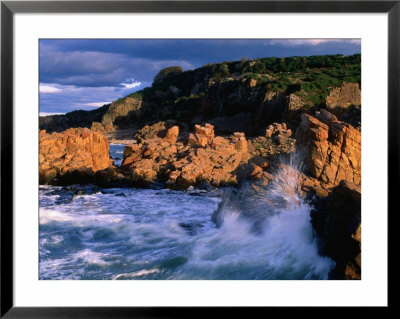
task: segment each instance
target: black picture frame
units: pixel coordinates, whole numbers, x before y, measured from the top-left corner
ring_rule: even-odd
[[[398,126],[400,103],[400,0],[394,1],[1,1],[1,282],[1,318],[146,318],[165,318],[188,317],[209,313],[218,316],[227,315],[227,309],[223,307],[214,308],[168,307],[149,308],[141,307],[70,307],[60,308],[35,307],[27,308],[14,306],[13,293],[13,151],[13,14],[18,13],[117,13],[121,12],[158,13],[206,13],[239,12],[254,13],[258,12],[273,13],[388,13],[388,19],[388,123],[388,202],[389,212],[398,213],[396,198],[396,185],[399,181],[399,162],[400,126]],[[250,310],[264,310],[257,307],[242,307],[234,310],[235,314],[248,317]],[[310,309],[306,307],[291,307],[284,310],[300,315]],[[388,306],[379,309],[390,310],[392,295],[389,295]],[[388,234],[393,234],[389,227],[394,225],[388,224]],[[329,310],[335,313],[338,308]]]

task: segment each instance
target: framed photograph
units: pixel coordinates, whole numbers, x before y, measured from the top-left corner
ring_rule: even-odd
[[[400,1],[1,1],[1,317],[12,318],[188,317],[193,311],[223,314],[229,306],[239,312],[275,306],[302,312],[313,307],[378,307],[390,310],[388,257],[389,211],[394,209],[393,185],[398,182],[399,55]]]

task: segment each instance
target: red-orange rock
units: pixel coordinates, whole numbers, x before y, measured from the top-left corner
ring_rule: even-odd
[[[53,132],[51,135],[41,131],[39,135],[39,168],[40,182],[49,183],[53,179],[62,175],[76,171],[85,172],[83,171],[95,172],[106,168],[113,165],[109,153],[109,144],[107,139],[100,133],[92,131],[86,128],[72,128],[60,133]]]
[[[122,168],[129,173],[130,170],[132,179],[136,182],[142,181],[147,183],[158,181],[165,181],[170,187],[183,188],[205,182],[217,186],[229,183],[237,183],[235,171],[240,164],[247,162],[250,155],[247,151],[247,142],[243,133],[237,133],[229,139],[224,138],[219,136],[215,137],[212,126],[207,124],[203,127],[199,126],[195,127],[195,134],[190,134],[186,145],[175,140],[179,129],[171,127],[164,138],[159,137],[147,139],[142,139],[143,143],[125,146]]]
[[[164,138],[164,139],[173,144],[175,144],[177,140],[179,133],[179,128],[178,126],[174,126],[167,130],[166,135]]]
[[[213,148],[215,148],[217,150],[222,150],[227,149],[228,151],[232,151],[235,147],[234,148],[234,144],[231,143],[231,141],[225,138],[220,136],[216,136],[213,140],[210,146]]]
[[[234,144],[235,149],[240,152],[247,152],[248,150],[248,144],[244,133],[240,132],[236,132],[232,135],[231,134],[230,139]]]
[[[206,123],[205,126],[195,125],[195,132],[194,134],[197,140],[198,145],[204,147],[208,144],[212,144],[211,143],[214,138],[214,126],[210,124]]]
[[[296,132],[296,147],[303,152],[306,168],[312,177],[317,178],[324,186],[333,186],[338,185],[341,180],[352,182],[357,184],[361,184],[361,132],[350,125],[343,122],[338,121],[335,116],[326,111],[322,111],[315,115],[326,121],[324,123],[318,119],[307,114],[302,114],[302,120]]]

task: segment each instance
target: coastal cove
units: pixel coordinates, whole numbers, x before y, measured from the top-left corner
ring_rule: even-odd
[[[77,111],[40,118],[39,125],[40,259],[40,279],[163,279],[292,280],[361,279],[361,125],[360,54],[349,56],[342,55],[259,59],[209,64],[195,70],[183,71],[181,67],[174,66],[163,69],[155,76],[152,86],[126,96],[92,111]]]
[[[387,306],[387,226],[388,218],[387,195],[388,143],[387,120],[394,122],[390,112],[392,103],[388,102],[388,71],[393,77],[393,63],[388,63],[388,14],[261,14],[233,14],[209,14],[209,20],[204,24],[204,14],[186,16],[176,14],[110,15],[110,20],[105,23],[104,15],[84,14],[52,16],[48,14],[15,15],[15,51],[23,53],[15,55],[16,78],[14,82],[15,152],[16,177],[15,182],[14,236],[15,254],[14,263],[15,296],[14,300],[17,307],[103,307],[234,306],[375,306]],[[94,103],[109,103],[150,85],[148,81],[142,86],[106,99],[100,94],[88,96],[82,103],[93,103],[93,107],[73,105],[84,92],[77,93],[74,99],[61,93],[45,93],[51,96],[63,95],[70,108],[43,108],[38,81],[56,85],[61,81],[50,81],[38,77],[39,65],[43,65],[42,57],[38,58],[40,41],[30,41],[31,37],[53,39],[57,38],[92,39],[108,38],[110,34],[126,39],[141,38],[146,39],[177,38],[188,39],[194,37],[208,39],[212,38],[231,39],[233,34],[243,39],[272,37],[281,38],[291,37],[300,39],[347,38],[360,39],[362,48],[362,107],[362,280],[351,281],[309,280],[140,280],[83,280],[54,280],[40,279],[39,258],[40,241],[39,226],[39,187],[54,187],[50,185],[37,185],[39,136],[37,119],[45,113],[64,113],[80,109],[89,110],[95,109]],[[246,51],[240,52],[234,57],[225,56],[224,49],[236,54],[227,44],[221,47],[221,60],[209,58],[194,67],[207,63],[240,60],[242,56],[249,58],[279,56],[265,48],[265,53],[250,56]],[[342,52],[339,43],[334,43],[336,52],[307,53],[295,52],[296,47],[288,47],[291,52],[283,55],[334,54],[352,54],[357,52]],[[137,81],[146,81],[126,65],[123,69],[128,70]],[[126,137],[126,145],[132,144],[133,132],[129,129],[132,133]],[[170,65],[180,65],[186,70],[192,68],[173,61]],[[118,142],[107,136],[111,147]],[[198,50],[189,52],[203,54],[212,52]],[[27,161],[27,154],[33,154],[34,161]],[[174,54],[185,52],[179,49],[170,51]],[[160,65],[153,75],[168,65]],[[294,138],[297,129],[290,127]],[[194,123],[203,126],[207,121]],[[246,140],[254,138],[246,133]],[[70,24],[72,15],[77,20]],[[227,27],[215,28],[216,24]],[[189,132],[194,133],[194,128],[190,127]],[[91,51],[99,51],[95,46]],[[102,191],[108,189],[98,186]],[[86,68],[80,68],[83,74]],[[231,133],[222,133],[226,137]],[[147,188],[132,187],[141,190]],[[158,27],[161,21],[163,28]]]

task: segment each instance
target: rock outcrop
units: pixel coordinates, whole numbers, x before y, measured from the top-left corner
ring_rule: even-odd
[[[107,139],[100,133],[92,131],[86,128],[76,128],[74,129],[69,129],[60,133],[54,132],[50,135],[43,130],[39,132],[39,180],[40,184],[50,184],[55,183],[61,179],[64,179],[66,183],[73,180],[76,182],[84,182],[86,178],[96,172],[112,166],[113,162],[109,154],[109,144]]]
[[[195,125],[195,132],[194,134],[190,133],[188,140],[188,144],[191,145],[204,147],[207,145],[211,144],[214,138],[214,127],[210,124],[207,123],[205,126]]]
[[[358,184],[361,184],[361,132],[349,124],[337,120],[336,116],[322,109],[320,112],[316,112],[315,117],[305,114],[302,115],[302,120],[296,131],[296,147],[303,153],[305,168],[311,177],[318,179],[323,186],[330,187],[337,185],[343,180]]]
[[[178,133],[187,131],[188,126],[186,124],[173,120],[168,120],[166,121],[162,121],[149,125],[145,125],[134,134],[133,137],[135,139],[140,143],[147,140],[166,137],[167,134],[178,134],[176,137],[180,134]],[[178,131],[174,133],[168,131],[173,127],[178,127],[173,129]]]
[[[340,87],[338,87],[331,90],[329,95],[326,98],[326,106],[329,111],[337,115],[339,115],[345,111],[349,106],[361,106],[361,91],[358,83],[345,83]]]
[[[179,129],[176,125],[168,129],[163,138],[158,135],[148,139],[141,139],[138,143],[126,146],[124,152],[124,157],[121,168],[128,172],[133,180],[140,183],[149,184],[157,181],[164,182],[171,188],[186,188],[190,186],[205,184],[219,186],[237,182],[235,171],[240,164],[247,162],[250,156],[247,150],[247,142],[243,133],[236,133],[229,138],[215,137],[212,125],[206,124],[205,126],[195,125],[195,134],[190,134],[186,143],[178,140]]]
[[[287,127],[286,123],[279,124],[281,123],[274,123],[270,125],[269,125],[265,132],[265,137],[269,138],[273,137],[275,141],[279,144],[283,144],[287,142],[287,138],[291,137],[292,133],[291,129],[287,128]]]
[[[311,212],[311,222],[318,237],[320,254],[329,256],[336,262],[336,266],[332,274],[333,279],[361,279],[361,186],[344,180],[337,185],[327,197],[317,197],[313,202],[314,208]]]

